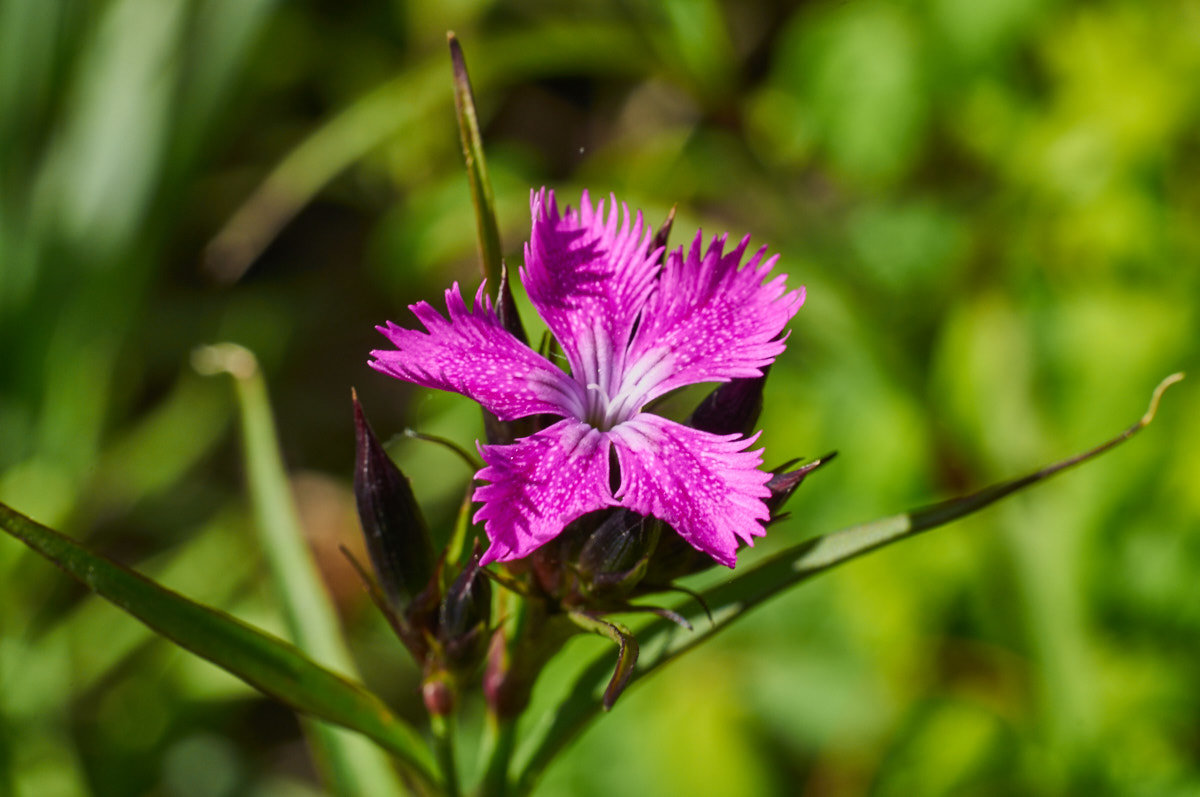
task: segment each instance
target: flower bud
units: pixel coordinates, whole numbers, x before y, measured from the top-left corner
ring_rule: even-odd
[[[536,550],[527,558],[535,583],[543,594],[560,599],[564,598],[576,588],[573,565],[587,541],[607,515],[607,511],[586,514],[568,524],[559,535]]]
[[[482,660],[487,648],[489,624],[491,613],[491,582],[479,567],[477,558],[473,558],[456,579],[444,596],[439,610],[438,639],[444,653],[446,665],[457,671],[470,670]]]
[[[407,479],[391,460],[371,428],[355,395],[353,400],[357,443],[354,485],[357,506],[369,556],[385,596],[394,610],[403,614],[422,591],[428,586],[435,571],[435,560],[431,540],[422,515]]]
[[[447,716],[453,711],[456,701],[456,689],[453,677],[443,670],[438,670],[427,675],[422,681],[422,698],[427,710],[431,715],[440,716]]]
[[[753,430],[763,407],[763,391],[768,373],[769,366],[761,376],[731,380],[717,387],[698,405],[686,422],[689,426],[718,435],[735,434],[749,435]]]
[[[658,540],[662,525],[660,521],[625,509],[620,509],[611,513],[587,539],[578,555],[576,567],[583,589],[591,595],[609,598],[627,596],[643,577]]]
[[[709,569],[716,566],[716,562],[709,556],[699,551],[672,529],[666,526],[650,561],[642,582],[646,587],[664,588],[679,578]]]
[[[773,521],[780,517],[779,511],[804,479],[815,470],[831,461],[835,457],[837,452],[832,452],[793,470],[781,473],[776,473],[767,483],[767,487],[771,492],[771,496],[765,500]]]

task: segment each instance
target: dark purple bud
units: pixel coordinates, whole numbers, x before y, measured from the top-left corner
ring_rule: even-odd
[[[765,501],[773,519],[777,516],[778,512],[805,478],[811,473],[829,462],[837,456],[835,451],[816,459],[796,469],[774,475],[766,485],[771,492],[771,496]]]
[[[643,577],[661,532],[661,522],[621,508],[614,512],[589,535],[577,558],[577,571],[585,589],[593,595],[609,598],[627,595]]]
[[[472,558],[444,596],[439,611],[438,637],[445,654],[446,664],[456,670],[470,670],[481,661],[486,651],[491,613],[491,582],[479,567],[477,558]]]
[[[402,614],[429,584],[435,569],[435,558],[430,537],[422,515],[407,479],[391,460],[366,420],[357,396],[353,394],[357,446],[354,484],[357,506],[368,552],[379,582],[390,605]]]
[[[666,527],[662,533],[642,581],[643,592],[657,591],[666,588],[676,579],[715,567],[716,563],[712,557],[699,551],[686,541],[673,529]]]
[[[753,431],[763,407],[763,391],[768,373],[769,366],[761,376],[732,380],[717,387],[698,405],[686,422],[689,426],[718,435],[735,434],[747,435]]]
[[[501,273],[497,304],[497,313],[502,326],[522,342],[528,344],[528,339],[518,312],[511,288],[509,273],[506,261],[501,260]]]
[[[661,248],[662,252],[659,259],[660,265],[665,259],[669,238],[676,212],[677,206],[673,204],[667,216],[656,232],[650,247],[650,251],[652,252]]]
[[[586,514],[568,524],[559,535],[534,551],[528,559],[535,583],[543,594],[557,598],[564,598],[576,587],[572,566],[584,545],[606,516],[605,511]]]

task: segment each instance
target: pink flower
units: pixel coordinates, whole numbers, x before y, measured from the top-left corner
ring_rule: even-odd
[[[624,204],[618,213],[615,197],[594,207],[585,191],[579,211],[558,209],[553,193],[544,189],[531,195],[533,225],[520,276],[530,299],[561,346],[571,370],[568,374],[504,330],[481,285],[472,310],[468,310],[456,282],[446,293],[449,321],[424,301],[410,307],[427,333],[389,324],[378,328],[396,348],[372,351],[372,367],[399,379],[468,396],[504,421],[546,412],[562,420],[510,445],[479,445],[486,466],[475,475],[484,483],[473,493],[490,542],[482,563],[522,558],[561,533],[566,524],[587,513],[618,506],[663,520],[694,547],[732,568],[739,543],[763,535],[770,474],[760,469],[762,450],[746,451],[758,436],[713,435],[643,411],[650,401],[684,385],[758,376],[785,349],[784,327],[804,302],[804,288],[785,293],[785,274],[764,281],[778,258],[761,249],[742,265],[749,237],[725,253],[726,236],[715,238],[706,247],[699,231],[689,249],[669,252],[662,267],[640,212],[631,220]]]

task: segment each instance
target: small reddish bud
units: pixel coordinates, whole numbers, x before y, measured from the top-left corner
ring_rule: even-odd
[[[427,676],[422,683],[422,696],[425,707],[431,715],[444,716],[448,715],[454,710],[456,699],[455,690],[452,677],[442,669]]]

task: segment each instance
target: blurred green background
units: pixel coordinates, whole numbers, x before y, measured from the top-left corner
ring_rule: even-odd
[[[418,717],[417,674],[346,570],[335,546],[353,542],[351,384],[384,438],[411,426],[471,443],[479,423],[470,401],[405,387],[366,368],[375,322],[408,320],[407,303],[436,299],[452,279],[476,284],[474,223],[455,125],[444,32],[456,29],[472,69],[508,259],[519,263],[531,188],[548,184],[573,203],[583,187],[645,209],[652,224],[679,203],[676,244],[698,226],[769,244],[809,297],[769,385],[764,423],[768,465],[837,448],[841,458],[802,487],[792,512],[743,562],[803,537],[966,491],[1089,447],[1135,420],[1157,380],[1176,369],[1200,373],[1200,1],[930,0],[807,2],[456,0],[441,3],[242,0],[0,0],[0,499],[200,599],[275,630],[282,624],[250,527],[230,384],[192,371],[190,350],[223,339],[256,351],[266,372],[300,508],[368,683],[405,712]],[[1115,453],[975,518],[867,558],[799,589],[627,695],[547,775],[542,794],[1198,794],[1200,785],[1200,397],[1191,381],[1167,395],[1158,423]],[[291,713],[145,631],[9,539],[0,539],[0,794],[216,796],[317,794],[301,733]],[[453,455],[413,440],[392,447],[436,523],[446,523],[468,475]]]

